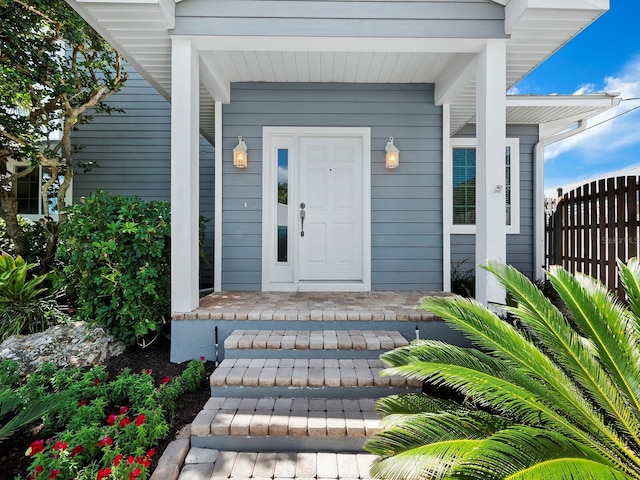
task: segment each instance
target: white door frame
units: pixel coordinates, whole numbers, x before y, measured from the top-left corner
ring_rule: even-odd
[[[262,291],[371,291],[371,129],[367,127],[263,127],[262,172]],[[362,260],[363,270],[362,281],[354,282],[299,282],[293,262],[296,257],[295,252],[291,251],[290,260],[286,265],[276,264],[276,230],[272,227],[276,223],[277,205],[275,200],[277,196],[277,148],[286,148],[290,150],[289,159],[296,159],[298,154],[299,137],[310,137],[316,136],[327,137],[355,137],[361,139],[363,156],[362,173],[362,204],[363,210],[362,247]],[[298,176],[297,163],[295,160],[289,164],[289,183]],[[289,226],[297,226],[298,208],[291,208],[289,212]],[[288,205],[295,207],[298,205],[297,188],[291,188]],[[296,241],[290,246],[293,250]]]

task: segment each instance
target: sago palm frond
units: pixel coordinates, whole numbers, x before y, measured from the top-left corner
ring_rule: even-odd
[[[393,395],[379,399],[376,403],[376,411],[382,417],[392,414],[398,414],[431,413],[442,411],[456,405],[455,403],[446,400],[430,397],[425,395],[409,393],[402,395]]]
[[[497,480],[505,478],[540,464],[558,459],[579,459],[588,460],[612,468],[613,464],[597,452],[587,448],[582,444],[552,430],[520,425],[515,425],[497,432],[484,440],[479,448],[469,454],[455,469],[452,473],[464,478],[482,478],[486,480]]]
[[[618,260],[618,267],[620,274],[620,279],[625,290],[628,299],[630,310],[634,315],[636,323],[636,327],[640,327],[640,261],[636,258],[632,258],[626,266],[622,261]]]
[[[493,273],[516,301],[518,306],[507,309],[520,319],[526,328],[533,332],[542,344],[548,355],[575,379],[575,383],[588,392],[599,408],[604,409],[619,425],[624,433],[633,436],[637,442],[638,422],[628,409],[627,403],[595,354],[589,341],[576,332],[555,306],[523,275],[513,267],[489,263],[487,270]],[[594,428],[598,430],[602,428],[602,418],[588,404],[586,399],[574,389],[568,389],[569,380],[561,377],[558,382],[548,385],[554,389],[578,410],[571,416],[586,429]],[[563,410],[568,411],[566,405]]]
[[[637,416],[640,412],[640,354],[636,341],[638,334],[637,327],[626,310],[602,284],[587,276],[580,274],[573,276],[559,267],[552,267],[549,273],[550,281],[571,312],[575,321],[585,337],[593,344],[600,360]]]
[[[425,413],[410,415],[399,414],[386,417],[382,422],[383,432],[366,442],[366,449],[382,457],[388,457],[426,444],[458,440],[481,439],[508,426],[508,422],[503,418],[483,412],[460,408],[457,412]]]
[[[428,386],[449,389],[461,397],[421,402],[415,394],[405,401],[402,395],[379,401],[377,410],[384,415],[383,430],[365,443],[366,448],[381,456],[371,471],[379,478],[394,480],[471,479],[485,480],[524,479],[640,479],[640,262],[632,259],[627,266],[620,265],[621,281],[627,292],[629,307],[613,296],[599,283],[583,275],[574,276],[555,266],[549,274],[550,281],[570,311],[571,318],[567,319],[528,279],[511,267],[492,264],[486,268],[495,274],[517,305],[507,309],[518,321],[505,321],[475,302],[455,297],[435,297],[422,299],[421,306],[442,318],[474,342],[479,350],[461,348],[434,341],[420,341],[385,354],[381,358],[389,367],[383,373],[424,380]]]
[[[450,441],[433,443],[408,450],[393,456],[377,460],[371,467],[371,472],[374,476],[391,480],[422,480],[426,479],[435,480],[446,479],[450,471],[471,451],[477,447],[481,440],[454,440]]]

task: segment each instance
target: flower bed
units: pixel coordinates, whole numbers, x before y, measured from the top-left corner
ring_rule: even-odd
[[[48,365],[28,377],[23,384],[12,386],[21,397],[27,400],[41,398],[53,392],[64,392],[67,397],[64,408],[47,416],[41,437],[32,442],[26,453],[30,459],[27,477],[47,479],[147,479],[156,453],[155,447],[161,444],[168,434],[171,420],[176,411],[176,401],[182,395],[200,388],[205,372],[203,361],[193,361],[178,375],[155,380],[150,368],[136,373],[126,369],[110,381],[105,367],[96,367],[88,371],[77,369],[61,369]],[[5,366],[0,377],[0,385],[15,382],[15,376]]]

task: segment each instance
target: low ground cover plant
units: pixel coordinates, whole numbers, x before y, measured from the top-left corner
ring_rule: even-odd
[[[100,366],[87,370],[58,368],[51,364],[44,364],[22,382],[11,363],[0,362],[0,389],[10,389],[21,399],[26,407],[56,392],[64,392],[66,399],[65,408],[54,410],[45,417],[45,428],[40,439],[35,440],[26,452],[31,459],[29,479],[145,480],[149,475],[149,467],[155,454],[155,446],[166,437],[177,400],[182,394],[196,390],[204,379],[204,366],[202,361],[191,361],[181,375],[155,381],[151,371],[135,372],[126,369],[115,379],[109,381],[105,368]]]
[[[505,287],[515,305],[506,308],[512,318],[502,319],[474,301],[458,297],[422,299],[421,306],[439,316],[474,342],[480,349],[456,347],[442,342],[423,340],[384,354],[381,359],[389,366],[385,373],[423,379],[428,387],[445,395],[396,395],[380,400],[377,406],[383,418],[384,430],[366,443],[366,449],[380,456],[372,471],[377,478],[416,480],[436,479],[533,480],[582,479],[640,479],[640,280],[640,261],[633,259],[626,265],[619,263],[620,279],[626,290],[626,302],[613,296],[602,284],[585,275],[572,275],[559,267],[553,267],[548,274],[550,282],[565,305],[568,315],[564,316],[529,280],[512,267],[492,263],[488,268]]]

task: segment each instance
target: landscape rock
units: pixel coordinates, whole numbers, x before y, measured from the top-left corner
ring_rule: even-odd
[[[90,327],[84,322],[70,322],[54,326],[41,333],[11,336],[0,345],[0,360],[9,359],[17,361],[21,372],[25,374],[34,371],[40,363],[51,362],[61,367],[89,367],[97,364],[101,364],[113,356],[121,355],[125,349],[125,345],[106,332],[103,328],[94,326]]]

